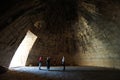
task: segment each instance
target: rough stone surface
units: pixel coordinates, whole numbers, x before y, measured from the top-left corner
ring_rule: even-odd
[[[28,30],[30,30],[38,37],[30,52],[26,65],[34,65],[34,66],[38,65],[38,59],[39,55],[44,57],[44,61],[43,65],[45,65],[45,61],[47,56],[51,56],[52,60],[52,65],[56,65],[56,66],[61,64],[61,59],[63,55],[65,56],[67,65],[77,65],[82,66],[80,65],[89,66],[95,66],[108,67],[120,69],[120,53],[119,55],[120,49],[119,50],[120,44],[120,35],[119,37],[120,31],[119,32],[120,28],[119,29],[120,23],[120,7],[119,3],[120,3],[118,0],[115,1],[111,0],[58,0],[60,1],[54,0],[49,1],[51,0],[46,1],[40,0],[41,1],[35,0],[30,1],[26,0],[23,0],[9,10],[7,10],[5,14],[0,15],[0,29],[1,27],[0,36],[0,65],[7,66],[9,66],[11,60],[16,50],[22,41],[26,34]]]

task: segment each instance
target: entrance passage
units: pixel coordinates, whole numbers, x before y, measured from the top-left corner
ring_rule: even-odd
[[[26,61],[28,57],[30,51],[33,45],[37,38],[36,34],[35,36],[31,31],[28,31],[25,37],[19,46],[14,55],[10,64],[9,68],[12,67],[25,66]]]

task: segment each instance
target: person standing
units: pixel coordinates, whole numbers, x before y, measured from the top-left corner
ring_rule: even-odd
[[[65,71],[65,57],[63,55],[62,61],[63,71]]]
[[[47,57],[46,63],[47,69],[48,70],[50,70],[50,57]]]
[[[39,70],[41,70],[42,62],[42,57],[40,55],[39,60]]]

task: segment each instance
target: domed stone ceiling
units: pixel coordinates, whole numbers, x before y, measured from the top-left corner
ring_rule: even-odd
[[[0,51],[1,49],[0,56],[0,60],[1,58],[0,65],[10,66],[9,65],[11,60],[15,52],[20,44],[24,38],[28,30],[32,32],[38,37],[29,53],[28,59],[27,60],[26,65],[38,65],[38,61],[37,60],[39,56],[44,56],[44,62],[47,56],[51,56],[52,60],[52,65],[60,65],[61,60],[62,56],[65,56],[66,60],[66,64],[69,65],[95,66],[110,67],[120,68],[120,56],[119,51],[120,44],[119,39],[120,39],[119,35],[120,31],[119,25],[120,27],[120,15],[119,17],[120,11],[119,0],[65,0],[30,0],[32,1],[26,0],[11,0],[11,4],[7,6],[1,5],[0,11],[1,10],[2,11],[0,14],[0,29],[1,27],[0,35],[1,39],[0,40]],[[2,7],[6,7],[3,10]],[[5,4],[4,0],[3,3]],[[7,1],[6,4],[8,4]]]

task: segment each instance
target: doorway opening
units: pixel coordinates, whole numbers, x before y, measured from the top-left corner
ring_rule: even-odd
[[[27,33],[25,36],[25,37],[19,46],[14,55],[10,63],[9,68],[14,67],[25,66],[27,58],[28,58],[29,53],[37,38],[37,36],[33,34],[29,29]]]

